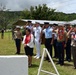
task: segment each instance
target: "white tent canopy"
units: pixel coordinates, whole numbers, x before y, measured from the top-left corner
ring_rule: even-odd
[[[76,20],[74,20],[72,21],[68,22],[73,25],[76,24]]]
[[[40,24],[44,24],[44,22],[49,22],[49,24],[59,24],[60,23],[65,24],[67,22],[63,21],[56,21],[44,20],[37,20],[25,19],[20,19],[23,21],[28,21],[28,20],[32,21],[33,24],[35,24],[35,22],[39,22]]]
[[[35,24],[35,22],[38,22],[43,25],[45,21],[46,22],[49,22],[49,24],[69,24],[73,25],[76,24],[76,20],[70,21],[66,22],[68,21],[56,21],[44,20],[37,20],[25,19],[20,19],[13,24],[14,25],[26,25],[27,20],[28,21],[32,21],[33,24]]]

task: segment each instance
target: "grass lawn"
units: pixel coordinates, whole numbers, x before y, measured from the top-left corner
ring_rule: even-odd
[[[4,39],[1,39],[1,37],[0,37],[0,55],[15,55],[15,52],[16,52],[15,43],[14,43],[14,40],[12,40],[12,36],[11,33],[5,33]],[[64,66],[56,65],[57,69],[58,69],[58,71],[59,71],[60,75],[76,75],[76,70],[73,68],[73,62],[67,62],[67,61],[65,61],[65,65]],[[40,59],[37,60],[33,58],[33,66],[31,68],[29,68],[29,75],[37,75],[38,69],[39,68]],[[44,61],[43,66],[42,66],[42,69],[47,70],[48,71],[54,72],[54,70],[50,62]],[[23,46],[21,47],[21,54],[24,55],[24,49]],[[40,75],[49,75],[41,72]],[[57,61],[58,60],[53,58],[54,61],[55,63],[56,64]],[[42,50],[43,46],[41,46],[42,47],[41,50]],[[35,53],[35,49],[34,49],[34,53]],[[0,33],[1,34],[1,33]],[[1,35],[0,35],[1,36]],[[26,63],[25,63],[26,64]]]

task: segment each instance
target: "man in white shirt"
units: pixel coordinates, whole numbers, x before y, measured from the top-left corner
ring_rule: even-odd
[[[33,58],[39,59],[40,58],[40,54],[41,46],[40,48],[41,44],[40,38],[41,30],[43,28],[41,28],[39,23],[37,22],[36,21],[35,27],[33,29],[35,40],[36,52],[37,52],[35,57]]]

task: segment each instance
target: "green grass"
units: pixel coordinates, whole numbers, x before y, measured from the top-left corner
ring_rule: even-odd
[[[15,55],[16,50],[15,45],[15,43],[13,39],[12,41],[12,37],[11,33],[5,33],[4,40],[3,38],[2,40],[0,36],[0,55]],[[61,75],[76,75],[76,71],[73,67],[73,62],[66,62],[65,60],[65,65],[64,66],[56,65],[57,59],[54,59],[53,57],[53,59],[58,70],[60,74]],[[30,69],[29,67],[29,75],[37,75],[38,70],[40,62],[40,59],[37,60],[33,58],[33,65]],[[44,61],[42,68],[43,69],[48,71],[55,72],[50,62]],[[24,55],[24,49],[22,44],[21,51],[22,55]],[[40,75],[46,75],[46,74],[41,72]],[[44,46],[40,46],[42,47],[41,49],[41,51]],[[34,52],[35,54],[35,50],[34,48]],[[26,64],[26,63],[25,62],[25,64]],[[26,67],[25,66],[25,68],[26,68]],[[48,74],[47,73],[47,75],[48,75]]]

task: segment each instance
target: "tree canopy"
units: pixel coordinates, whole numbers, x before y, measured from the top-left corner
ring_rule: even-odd
[[[62,12],[56,12],[56,9],[53,9],[46,6],[48,5],[44,4],[43,5],[39,5],[34,7],[32,6],[31,5],[30,10],[26,9],[28,10],[24,9],[26,10],[22,11],[21,17],[25,19],[30,19],[43,20],[50,20],[63,21],[70,21],[76,19],[76,14],[74,13],[70,14],[66,14]]]
[[[9,11],[9,9],[6,9],[6,7],[2,5],[0,5],[0,29],[3,28],[7,29],[5,28],[11,28],[12,24],[18,20],[19,19],[27,19],[40,20],[46,20],[59,21],[71,21],[75,19],[76,19],[76,13],[67,14],[62,12],[56,12],[56,9],[53,9],[46,6],[48,5],[44,4],[43,5],[33,6],[30,7],[30,9],[26,9],[22,11]]]

